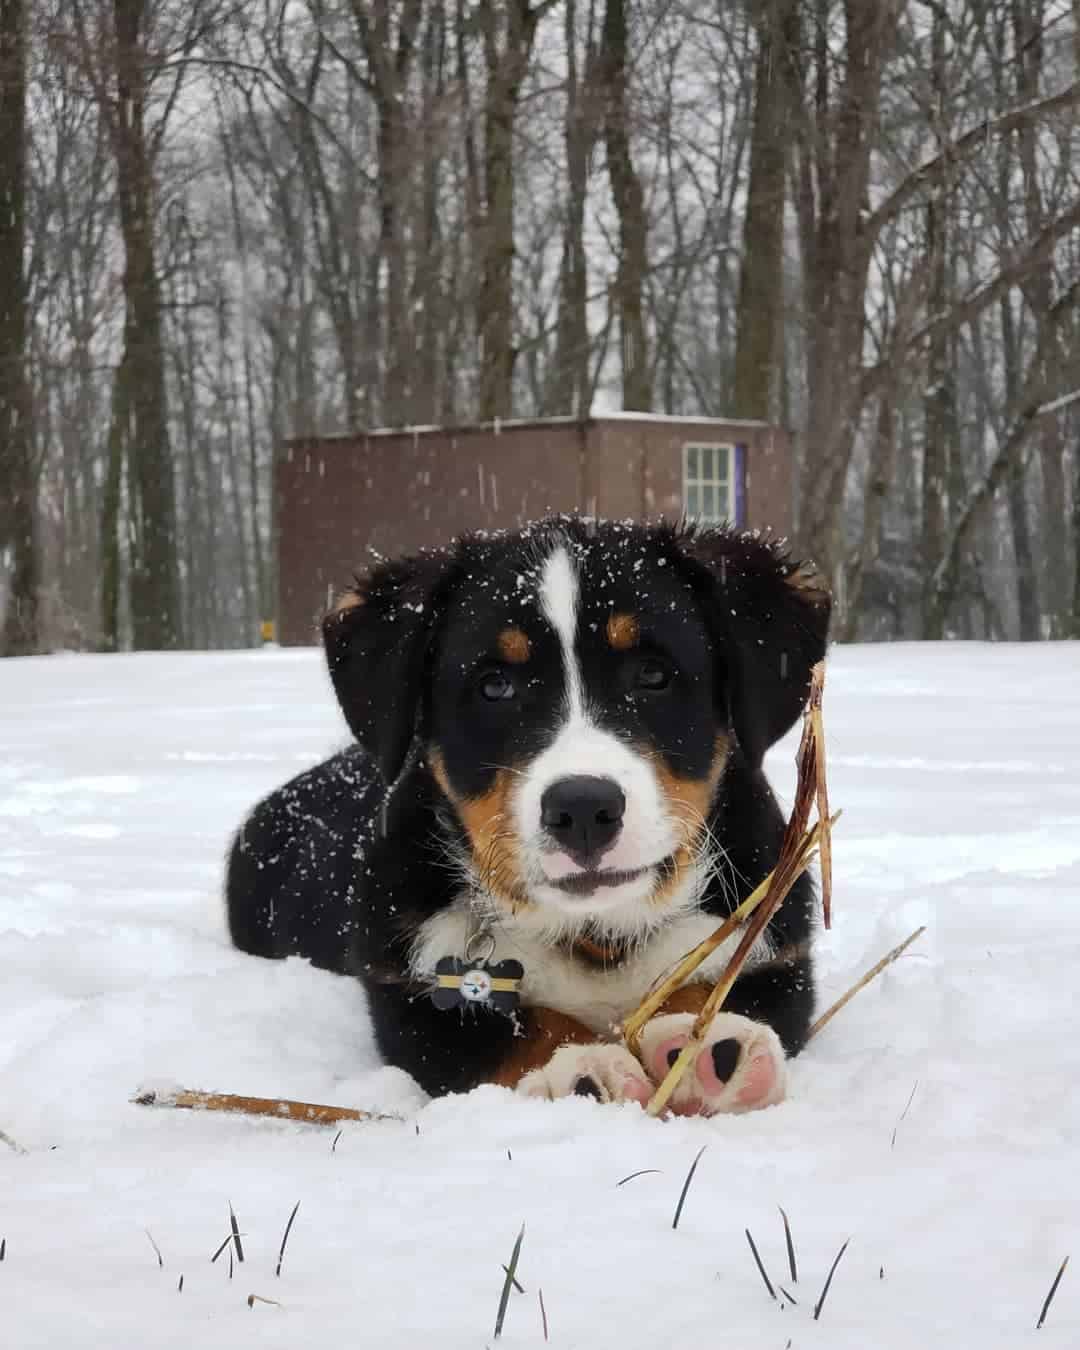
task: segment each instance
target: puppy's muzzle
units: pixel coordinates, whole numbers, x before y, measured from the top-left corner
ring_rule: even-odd
[[[541,800],[541,822],[550,840],[585,870],[595,870],[602,856],[613,847],[621,831],[626,808],[625,794],[612,778],[580,775],[559,779],[544,791]]]

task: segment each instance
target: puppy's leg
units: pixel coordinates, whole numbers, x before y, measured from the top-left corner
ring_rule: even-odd
[[[512,1017],[483,1008],[437,1009],[426,994],[406,985],[368,981],[368,996],[378,1047],[384,1060],[408,1072],[431,1096],[467,1091],[486,1082],[519,1089],[532,1095],[559,1096],[577,1092],[600,1097],[618,1095],[606,1066],[612,1050],[619,1051],[629,1075],[640,1081],[639,1091],[647,1097],[652,1090],[640,1065],[626,1051],[598,1043],[595,1033],[574,1019],[548,1008],[519,1008]],[[577,1081],[589,1076],[584,1070],[574,1075],[569,1067],[573,1055],[586,1056],[598,1075],[595,1091]]]
[[[603,1102],[633,1101],[643,1105],[651,1096],[654,1089],[640,1063],[630,1052],[620,1045],[596,1042],[590,1033],[590,1043],[572,1042],[564,1043],[540,1066],[522,1076],[518,1082],[518,1090],[526,1095],[550,1099],[573,1095],[587,1096]]]

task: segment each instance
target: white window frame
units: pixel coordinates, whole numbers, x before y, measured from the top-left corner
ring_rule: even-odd
[[[726,442],[686,442],[682,448],[683,508],[686,518],[708,526],[726,522],[735,523],[737,500],[735,477],[737,457],[735,444]]]

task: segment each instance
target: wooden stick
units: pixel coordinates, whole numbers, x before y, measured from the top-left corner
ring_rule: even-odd
[[[632,1053],[639,1055],[641,1035],[645,1026],[676,989],[747,919],[753,914],[768,894],[775,875],[775,868],[713,933],[687,954],[671,972],[660,979],[636,1010],[617,1029]],[[816,822],[804,837],[799,848],[796,871],[792,881],[811,863],[822,832],[821,822]],[[828,823],[833,824],[841,813],[837,812]]]
[[[0,1142],[7,1146],[14,1152],[18,1154],[26,1154],[27,1150],[8,1134],[0,1129]]]
[[[813,669],[808,708],[814,751],[815,800],[819,821],[828,822],[822,830],[819,856],[820,860],[821,892],[824,928],[831,929],[832,872],[831,825],[827,787],[825,742],[822,705],[824,682],[824,666],[820,663]]]
[[[170,1092],[147,1091],[138,1094],[130,1100],[139,1105],[202,1110],[272,1117],[326,1125],[343,1121],[400,1120],[398,1116],[386,1116],[353,1108],[310,1103],[290,1100],[178,1089]]]
[[[648,1115],[657,1116],[664,1110],[683,1075],[690,1069],[700,1053],[708,1027],[734,985],[755,943],[797,879],[814,858],[814,847],[800,848],[798,865],[788,870],[779,884],[773,883],[757,906],[737,948],[694,1022],[689,1039],[646,1107]],[[804,839],[804,844],[812,837],[809,833]]]
[[[807,828],[811,807],[828,802],[824,789],[824,743],[821,704],[825,669],[821,662],[812,671],[811,686],[797,758],[798,778],[793,808],[781,845],[779,860],[768,881],[764,896],[758,900],[738,947],[693,1024],[690,1037],[645,1109],[651,1116],[659,1115],[666,1107],[679,1082],[700,1054],[708,1027],[739,976],[753,946],[813,856],[815,843],[823,853],[830,848],[833,818],[820,817],[815,831]],[[829,875],[823,878],[823,897],[831,883],[831,850]]]
[[[845,994],[827,1009],[813,1024],[808,1033],[807,1040],[811,1039],[863,988],[868,984],[888,966],[898,959],[908,947],[926,931],[925,925],[920,927],[867,971]]]

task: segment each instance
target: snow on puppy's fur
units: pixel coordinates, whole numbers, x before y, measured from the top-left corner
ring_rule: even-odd
[[[257,807],[234,847],[229,884],[230,921],[237,944],[266,955],[292,951],[365,980],[382,1053],[436,1093],[489,1081],[619,1096],[583,1069],[576,1087],[563,1070],[544,1078],[544,1065],[567,1045],[582,1046],[582,1064],[606,1062],[597,1050],[660,973],[710,931],[775,862],[783,821],[760,768],[765,751],[800,715],[812,665],[823,655],[830,603],[811,573],[768,540],[730,531],[605,524],[558,518],[510,535],[463,539],[450,549],[381,565],[358,583],[325,622],[327,656],[339,702],[372,767],[361,790],[341,791],[342,756],[310,772]],[[810,936],[811,886],[804,878],[775,917],[728,1000],[729,1030],[693,1109],[738,1109],[725,1083],[765,1079],[749,1065],[759,1051],[774,1061],[760,1104],[782,1093],[782,1051],[796,1053],[806,1035],[813,1000]],[[462,956],[478,931],[493,962],[512,959],[524,966],[520,1007],[512,1017],[485,1010],[439,1011],[426,996],[441,958]],[[721,949],[665,1011],[670,1016],[694,1012],[727,952]],[[286,822],[283,794],[299,793],[321,810]],[[359,770],[354,753],[345,751],[352,780]],[[630,1076],[625,1095],[641,1095]]]

